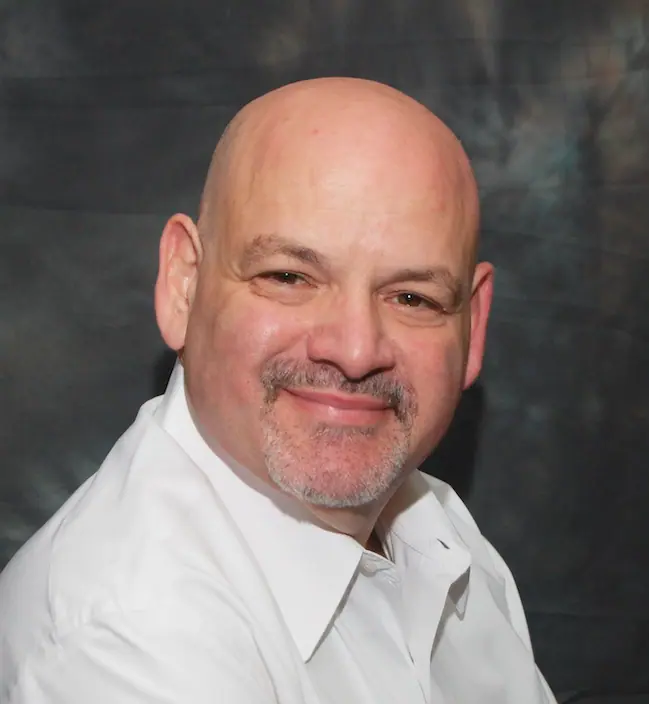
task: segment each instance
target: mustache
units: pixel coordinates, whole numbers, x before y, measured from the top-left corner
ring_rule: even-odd
[[[324,388],[350,394],[361,394],[377,398],[394,410],[397,417],[403,424],[410,425],[417,409],[414,390],[408,385],[384,373],[376,373],[359,380],[350,380],[337,368],[330,365],[300,362],[295,360],[276,359],[266,364],[261,375],[261,381],[266,393],[265,400],[266,405],[274,403],[280,389],[305,387],[316,388]]]

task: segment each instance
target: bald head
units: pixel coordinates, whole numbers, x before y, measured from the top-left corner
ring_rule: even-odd
[[[447,126],[420,103],[393,88],[373,81],[351,78],[321,78],[289,84],[260,97],[245,106],[230,122],[215,150],[201,200],[199,228],[205,242],[228,226],[236,210],[249,202],[268,174],[279,198],[290,198],[299,185],[320,180],[326,185],[337,183],[356,199],[358,207],[371,206],[371,200],[396,199],[395,208],[411,204],[404,201],[425,198],[444,210],[452,200],[462,213],[456,231],[464,241],[469,259],[473,261],[479,218],[477,189],[468,159],[459,141]],[[403,204],[398,201],[400,183],[404,187]]]

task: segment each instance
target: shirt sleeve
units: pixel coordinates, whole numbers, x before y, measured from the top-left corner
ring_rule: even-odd
[[[162,603],[136,610],[115,610],[94,617],[83,625],[53,642],[47,643],[37,655],[26,662],[7,704],[173,704],[274,704],[277,700],[271,679],[250,630],[241,616],[226,606],[217,613],[213,610],[203,619],[174,603]]]
[[[521,598],[512,573],[506,562],[492,544],[485,539],[488,551],[495,567],[505,584],[505,596],[512,626],[528,649],[533,652],[529,630],[525,613]],[[536,667],[538,678],[547,704],[556,704],[556,700],[550,687],[540,670]]]

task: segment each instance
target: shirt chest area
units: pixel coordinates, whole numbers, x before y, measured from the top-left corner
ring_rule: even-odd
[[[487,585],[467,568],[461,572],[440,570],[424,561],[411,566],[411,574],[405,574],[389,561],[366,553],[339,611],[307,665],[307,671],[322,704],[346,702],[357,704],[437,704],[479,701],[488,704],[516,701],[514,691],[510,692],[509,658],[520,646],[515,636],[508,642],[512,629]],[[497,632],[503,632],[503,638],[493,638]]]

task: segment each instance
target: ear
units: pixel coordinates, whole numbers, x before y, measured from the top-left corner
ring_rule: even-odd
[[[158,326],[165,342],[171,349],[178,351],[183,348],[190,313],[195,293],[198,275],[198,268],[203,256],[202,246],[196,225],[187,215],[176,214],[167,222],[161,237],[159,251],[159,268],[155,291],[155,309]]]
[[[485,346],[487,325],[493,294],[493,285],[494,269],[492,265],[486,262],[481,262],[475,268],[470,305],[470,332],[467,363],[465,373],[464,385],[465,389],[472,385],[481,371]]]

